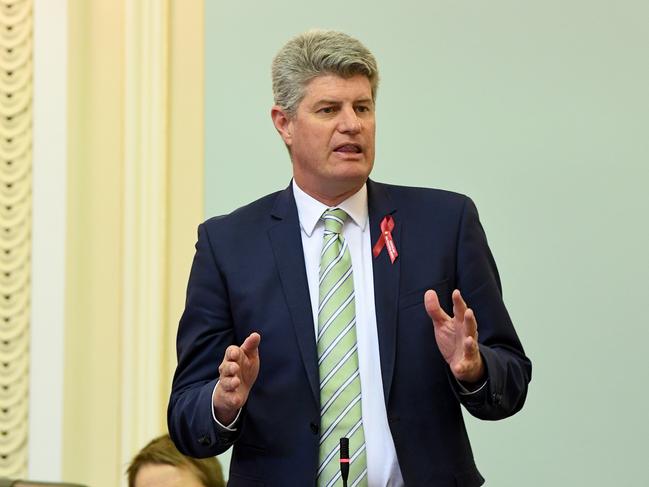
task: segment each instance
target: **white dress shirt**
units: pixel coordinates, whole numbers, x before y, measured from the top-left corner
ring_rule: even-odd
[[[372,252],[368,211],[367,188],[365,184],[358,192],[335,207],[344,210],[349,216],[343,227],[343,234],[351,254],[356,308],[356,328],[361,389],[362,415],[365,440],[369,487],[402,487],[404,483],[397,459],[396,451],[388,424],[381,372],[374,295]],[[315,331],[317,336],[319,289],[319,266],[324,234],[324,224],[320,219],[327,206],[308,195],[293,180],[293,189],[300,221],[302,242]]]

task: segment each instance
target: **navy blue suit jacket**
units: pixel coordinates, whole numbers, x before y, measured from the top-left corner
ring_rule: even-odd
[[[199,227],[195,256],[188,285],[186,307],[180,322],[177,341],[178,365],[174,378],[168,412],[169,431],[179,450],[196,458],[217,455],[234,444],[230,474],[230,486],[315,486],[318,457],[319,419],[319,382],[313,321],[296,206],[291,186],[223,216],[210,219]],[[473,416],[493,420],[507,417],[522,408],[531,376],[531,363],[525,355],[502,299],[498,273],[472,200],[462,195],[438,190],[394,186],[368,181],[368,200],[372,243],[379,239],[381,219],[391,214],[395,222],[393,237],[400,256],[393,265],[385,250],[372,261],[381,371],[389,425],[406,486],[478,486],[484,482],[475,465],[461,413],[461,403]],[[488,375],[487,385],[478,393],[463,397],[436,345],[432,323],[424,308],[423,296],[426,289],[435,289],[446,312],[452,312],[451,291],[457,287],[477,317],[480,347]],[[236,434],[221,431],[211,417],[211,397],[225,349],[232,344],[239,344],[253,331],[260,332],[260,373],[242,413]]]

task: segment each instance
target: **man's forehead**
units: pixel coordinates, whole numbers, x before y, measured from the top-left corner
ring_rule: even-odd
[[[349,77],[344,77],[334,74],[324,74],[315,77],[309,81],[305,87],[305,96],[314,99],[310,101],[340,101],[343,99],[352,98],[356,101],[372,101],[371,85],[369,79],[365,76],[360,74]]]

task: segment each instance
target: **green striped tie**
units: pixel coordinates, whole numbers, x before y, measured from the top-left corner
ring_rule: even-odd
[[[325,228],[319,275],[319,297],[317,346],[319,361],[321,415],[321,430],[319,454],[318,487],[340,486],[339,445],[341,437],[349,437],[350,469],[348,486],[367,486],[367,470],[361,406],[361,386],[358,365],[354,287],[350,252],[341,233],[347,214],[341,209],[329,209],[322,214]]]

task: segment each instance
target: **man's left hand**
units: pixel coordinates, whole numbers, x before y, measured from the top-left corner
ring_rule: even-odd
[[[457,380],[471,384],[484,380],[485,368],[478,346],[478,340],[477,323],[473,311],[468,308],[459,291],[455,289],[452,295],[454,317],[449,316],[440,306],[438,297],[435,291],[429,290],[425,293],[424,300],[426,310],[433,322],[435,336],[437,344],[452,373]]]

